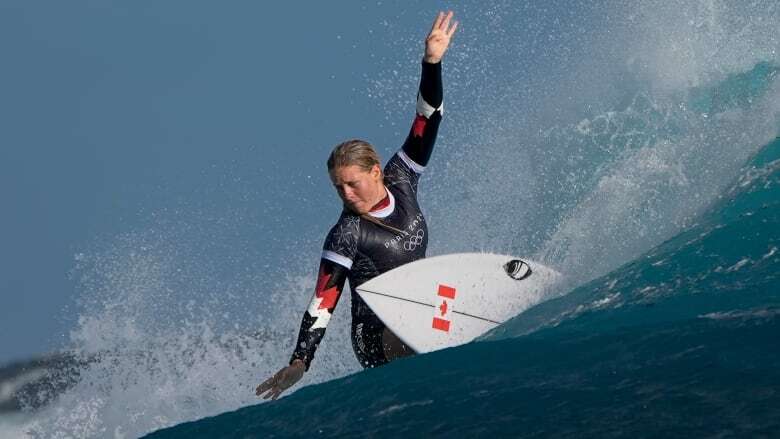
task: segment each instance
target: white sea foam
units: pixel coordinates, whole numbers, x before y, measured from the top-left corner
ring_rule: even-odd
[[[732,272],[737,271],[749,263],[752,262],[750,258],[744,258],[739,261],[726,269],[726,272]]]
[[[757,319],[771,319],[780,315],[780,310],[776,309],[758,309],[754,310],[739,310],[723,312],[714,312],[697,316],[700,318],[714,320],[734,320]]]
[[[247,291],[263,290],[263,296],[240,298],[257,313],[257,319],[236,322],[228,314],[226,292],[237,287],[213,281],[206,269],[209,258],[195,259],[182,244],[158,227],[153,233],[138,232],[125,234],[99,251],[81,255],[77,270],[83,290],[78,326],[71,332],[71,350],[87,363],[80,369],[79,382],[57,397],[54,403],[36,413],[33,421],[24,426],[30,437],[136,437],[159,428],[261,402],[254,394],[254,387],[288,362],[300,320],[300,313],[309,297],[300,293],[314,290],[314,274],[279,273],[276,280],[265,277],[245,279]],[[297,387],[341,376],[359,369],[354,357],[342,355],[349,350],[348,298],[328,330],[329,336],[320,348],[313,368]],[[286,311],[296,317],[283,316]]]
[[[0,415],[0,438],[9,439],[23,439],[28,437],[27,430],[33,421],[31,415],[23,413],[17,413],[15,414],[8,414]]]
[[[421,401],[415,401],[407,403],[395,405],[392,405],[376,413],[374,416],[381,416],[385,415],[406,409],[412,407],[429,405],[433,403],[433,400],[425,400]]]
[[[658,0],[623,5],[627,14],[626,29],[631,29],[634,35],[628,35],[626,49],[631,55],[628,59],[631,68],[652,84],[655,90],[671,92],[689,87],[702,86],[719,80],[729,74],[747,71],[758,62],[764,61],[777,62],[780,42],[776,29],[780,14],[780,4],[772,0],[761,0],[749,2],[704,1],[674,2]]]

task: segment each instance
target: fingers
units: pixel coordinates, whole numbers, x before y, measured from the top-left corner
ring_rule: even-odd
[[[266,387],[262,389],[259,386],[256,392],[256,396],[262,396],[264,400],[265,399],[268,399],[268,395],[272,394],[276,389],[276,387]],[[267,395],[263,396],[264,392]]]
[[[450,23],[451,20],[453,16],[453,12],[449,11],[446,15],[441,22],[439,27],[438,28],[446,32],[449,27]],[[441,16],[444,13],[440,13]]]
[[[273,385],[270,381],[272,380],[267,380],[267,381],[257,386],[256,391],[256,395],[259,396],[264,392],[265,392],[270,389]]]
[[[256,391],[256,395],[259,396],[263,393],[277,387],[279,379],[278,373],[273,376],[257,386]]]
[[[458,26],[459,22],[457,21],[455,21],[453,25],[447,33],[447,35],[450,39],[452,36],[455,32]]]
[[[431,31],[432,32],[439,28],[444,18],[444,14],[443,12],[439,12],[436,17],[432,26]]]
[[[277,387],[274,387],[266,393],[263,397],[264,400],[272,399],[273,400],[277,399],[278,397],[282,392],[282,390]]]
[[[448,11],[447,13],[443,12],[439,12],[434,22],[431,30],[431,34],[442,32],[449,38],[454,34],[458,26],[459,22],[457,21],[451,21],[454,15],[454,11]]]
[[[452,18],[455,12],[451,11],[446,12],[441,11],[437,15],[432,26],[431,33],[437,30],[441,30],[447,32]],[[457,21],[455,25],[457,27]]]
[[[277,399],[279,395],[284,391],[276,385],[270,386],[266,386],[261,389],[262,385],[257,387],[256,394],[258,396],[262,396],[263,399],[266,400],[270,398],[273,400]]]
[[[265,400],[271,399],[276,400],[289,385],[284,385],[284,369],[261,384],[256,388],[256,396],[261,396]]]

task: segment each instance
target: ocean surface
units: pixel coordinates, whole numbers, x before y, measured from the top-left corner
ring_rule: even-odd
[[[432,234],[429,255],[461,251],[486,251],[525,256],[556,268],[564,278],[542,301],[476,341],[463,346],[401,360],[378,369],[360,370],[349,344],[349,300],[343,297],[309,373],[277,402],[260,402],[253,394],[254,387],[286,363],[309,293],[293,296],[288,292],[313,290],[316,243],[289,268],[275,273],[258,319],[231,326],[223,302],[238,302],[243,283],[216,292],[185,241],[187,233],[136,230],[77,255],[77,267],[84,293],[67,349],[74,363],[49,373],[51,392],[43,388],[19,398],[26,410],[0,419],[0,437],[202,438],[463,436],[476,437],[776,437],[780,427],[780,67],[778,2],[736,3],[712,1],[669,5],[665,2],[607,3],[551,18],[543,8],[506,4],[472,12],[471,21],[486,32],[464,35],[445,72],[446,91],[463,109],[448,107],[434,159],[421,185],[421,199]],[[367,92],[389,114],[408,112],[408,83],[416,84],[416,68],[382,80],[369,80]],[[495,59],[490,89],[480,87],[486,59]],[[508,54],[516,52],[542,60],[530,66]],[[390,43],[403,51],[415,43],[405,37]],[[181,301],[180,290],[199,300]]]

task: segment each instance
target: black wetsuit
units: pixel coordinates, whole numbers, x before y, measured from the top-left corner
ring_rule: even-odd
[[[303,317],[296,348],[290,360],[302,359],[308,368],[348,277],[352,290],[352,336],[353,348],[362,367],[375,367],[388,362],[381,342],[384,325],[355,292],[355,287],[380,274],[402,265],[425,257],[428,240],[428,229],[417,200],[418,181],[431,156],[443,110],[443,96],[440,63],[430,64],[423,62],[415,119],[406,140],[400,150],[389,160],[384,169],[384,183],[388,194],[383,207],[369,213],[374,219],[390,227],[384,227],[345,209],[325,240],[315,295]]]

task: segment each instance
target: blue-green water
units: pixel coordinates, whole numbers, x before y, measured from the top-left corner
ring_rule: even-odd
[[[286,398],[163,430],[148,436],[153,438],[398,436],[647,437],[774,437],[780,429],[780,140],[773,141],[752,158],[714,204],[687,229],[633,261],[557,299],[546,302],[513,319],[479,342],[409,359],[303,389]]]

